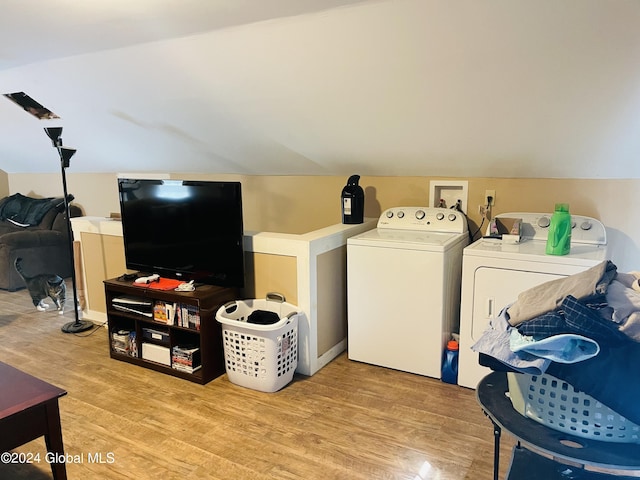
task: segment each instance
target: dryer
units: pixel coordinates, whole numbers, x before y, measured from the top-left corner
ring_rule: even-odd
[[[382,213],[376,228],[347,239],[348,355],[349,359],[440,379],[444,348],[452,333],[458,333],[462,250],[469,242],[466,216],[460,212],[448,209],[428,207],[399,207],[389,209]]]
[[[593,218],[572,214],[572,234],[570,254],[562,256],[546,255],[545,251],[547,235],[551,214],[539,213],[504,213],[495,217],[522,218],[521,239],[518,244],[508,244],[499,240],[483,238],[466,247],[463,252],[462,283],[460,321],[460,344],[458,381],[459,385],[475,389],[480,380],[492,370],[479,364],[479,355],[470,348],[482,335],[493,319],[497,318],[502,309],[515,301],[519,293],[542,283],[581,272],[607,259],[606,230],[601,222]]]

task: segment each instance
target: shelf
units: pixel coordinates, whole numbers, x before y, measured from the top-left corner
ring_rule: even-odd
[[[234,289],[206,285],[198,287],[194,292],[182,292],[157,290],[135,286],[130,283],[114,279],[104,281],[107,317],[109,328],[109,350],[111,358],[198,383],[205,384],[225,372],[223,349],[220,324],[215,320],[215,314],[220,306],[229,301],[237,299],[239,293]],[[198,313],[200,321],[199,329],[160,322],[144,315],[116,309],[112,307],[112,299],[124,295],[154,302],[161,301],[189,306]],[[192,373],[176,369],[169,365],[142,357],[143,343],[155,346],[148,356],[152,357],[168,355],[170,364],[175,346],[183,347],[192,346],[199,349],[201,367]],[[112,334],[120,331],[125,331],[135,335],[133,346],[136,356],[114,350]],[[143,329],[155,329],[162,338],[144,338]]]

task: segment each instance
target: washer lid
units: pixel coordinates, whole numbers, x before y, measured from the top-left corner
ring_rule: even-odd
[[[430,232],[410,230],[377,229],[367,231],[347,239],[348,245],[362,245],[391,248],[401,248],[443,250],[461,241],[467,241],[468,235],[466,232],[461,234],[457,233]]]

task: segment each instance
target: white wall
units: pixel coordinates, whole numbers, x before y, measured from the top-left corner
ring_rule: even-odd
[[[168,40],[77,56],[0,71],[0,83],[5,91],[26,91],[62,117],[64,143],[78,149],[75,173],[142,170],[271,175],[347,175],[357,170],[362,175],[404,175],[464,177],[575,178],[640,178],[640,1],[631,0],[380,0],[368,1],[316,13],[270,20]],[[43,124],[7,101],[0,102],[0,167],[8,172],[56,172],[55,152],[42,131]]]

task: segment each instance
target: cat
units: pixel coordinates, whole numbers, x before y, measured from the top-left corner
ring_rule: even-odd
[[[50,297],[54,302],[61,315],[64,313],[64,309],[66,297],[66,285],[64,279],[55,274],[38,274],[30,277],[26,276],[22,268],[22,258],[16,258],[14,264],[17,271],[23,279],[26,285],[34,305],[38,311],[46,311],[48,306],[44,299]]]

